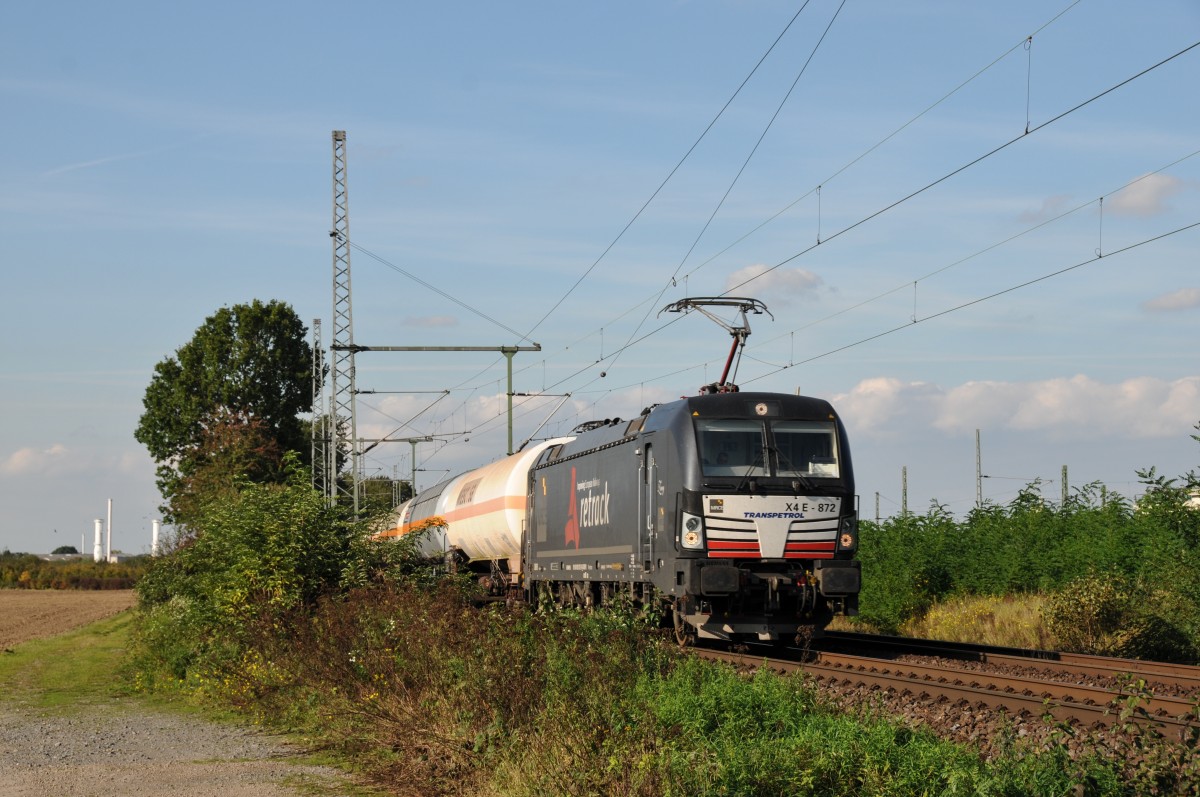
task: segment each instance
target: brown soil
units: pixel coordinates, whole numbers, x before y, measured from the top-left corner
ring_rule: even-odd
[[[0,652],[31,640],[54,636],[116,614],[134,605],[136,598],[133,590],[89,591],[32,590],[0,589]]]

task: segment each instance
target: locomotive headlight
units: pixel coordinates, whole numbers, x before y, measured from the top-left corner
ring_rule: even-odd
[[[857,520],[855,516],[848,516],[843,518],[840,524],[838,538],[838,549],[844,551],[848,550],[853,551],[857,546]]]
[[[701,517],[684,512],[681,516],[681,526],[680,543],[683,548],[692,549],[703,549],[703,521]]]

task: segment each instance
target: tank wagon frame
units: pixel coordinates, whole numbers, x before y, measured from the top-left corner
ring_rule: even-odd
[[[481,582],[495,595],[535,601],[547,596],[567,605],[602,605],[621,591],[643,604],[661,603],[681,643],[696,638],[787,641],[819,633],[834,614],[856,614],[861,572],[857,559],[857,508],[850,452],[844,426],[828,401],[784,394],[731,391],[694,396],[649,408],[636,419],[603,421],[437,485],[399,507],[394,536],[437,514],[447,524],[423,542],[427,553],[445,555],[478,574]]]

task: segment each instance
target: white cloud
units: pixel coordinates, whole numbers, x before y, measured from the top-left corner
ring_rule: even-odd
[[[40,450],[28,447],[15,451],[0,464],[0,472],[9,475],[54,475],[70,470],[75,458],[70,456],[67,447],[57,443],[46,449]]]
[[[1165,201],[1183,189],[1183,183],[1180,179],[1167,175],[1149,173],[1107,199],[1104,207],[1120,215],[1144,217],[1157,214],[1165,210]]]
[[[44,448],[24,447],[14,452],[0,462],[0,474],[13,477],[76,476],[83,474],[119,474],[123,477],[147,480],[153,479],[154,469],[153,462],[143,449],[131,447],[121,451],[97,450],[93,448],[69,448],[59,442]]]
[[[1073,377],[1030,382],[973,381],[948,389],[922,382],[908,383],[888,378],[867,379],[833,401],[843,418],[859,432],[882,438],[896,437],[915,428],[931,428],[957,434],[979,428],[1037,432],[1061,438],[1086,439],[1105,437],[1140,439],[1173,436],[1191,427],[1200,417],[1200,377],[1187,377],[1172,381],[1142,377],[1108,385],[1080,374]]]
[[[1191,309],[1200,307],[1200,288],[1181,288],[1181,289],[1159,296],[1147,301],[1142,304],[1142,309],[1151,312],[1167,312]]]
[[[1048,197],[1044,200],[1040,209],[1035,211],[1024,211],[1019,216],[1019,221],[1028,224],[1039,224],[1059,216],[1068,209],[1069,196],[1060,194]]]
[[[803,298],[807,295],[815,294],[823,284],[822,278],[807,269],[799,268],[788,269],[778,268],[771,270],[765,265],[759,264],[745,267],[730,274],[726,282],[725,291],[740,295],[771,296],[776,303],[786,303],[788,298]]]

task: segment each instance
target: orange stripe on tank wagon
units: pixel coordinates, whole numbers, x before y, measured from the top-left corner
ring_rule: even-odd
[[[527,504],[526,496],[509,496],[500,497],[454,509],[440,516],[449,523],[460,522],[507,510],[525,511]],[[412,532],[415,527],[424,528],[423,524],[426,519],[421,519],[383,532],[378,536],[402,536]]]

